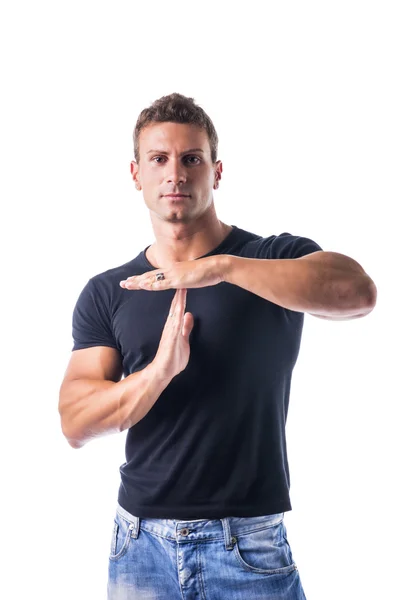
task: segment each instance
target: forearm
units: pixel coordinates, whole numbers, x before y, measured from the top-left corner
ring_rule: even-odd
[[[146,368],[132,374],[118,382],[99,380],[82,379],[66,381],[59,394],[63,396],[61,405],[63,411],[62,424],[63,432],[72,447],[79,448],[92,439],[102,435],[121,432],[133,426],[147,414],[171,380],[159,377],[154,364],[150,363]]]
[[[337,253],[325,252],[314,256],[310,255],[300,259],[256,259],[225,255],[226,259],[224,274],[224,281],[237,285],[275,304],[294,311],[336,316],[357,315],[361,312],[368,312],[373,302],[374,284],[359,264],[348,257]]]

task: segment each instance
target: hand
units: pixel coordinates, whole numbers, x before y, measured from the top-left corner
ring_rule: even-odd
[[[157,353],[153,361],[153,365],[157,372],[157,376],[159,376],[163,379],[171,379],[185,369],[188,363],[190,353],[189,336],[193,328],[194,320],[192,313],[185,313],[187,289],[178,289],[175,294],[171,304],[170,313],[165,324]]]
[[[224,279],[224,275],[229,263],[229,255],[217,255],[196,260],[177,262],[170,267],[163,269],[159,269],[147,272],[139,276],[132,276],[120,282],[121,287],[128,289],[136,290],[143,289],[151,291],[157,291],[170,289],[195,288],[205,287],[220,284]],[[156,281],[156,275],[163,272],[165,279]]]

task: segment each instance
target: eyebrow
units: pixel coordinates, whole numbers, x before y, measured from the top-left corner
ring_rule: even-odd
[[[187,153],[194,152],[203,152],[204,154],[204,150],[200,148],[193,148],[180,153],[180,156]],[[148,151],[147,152],[147,153],[156,152],[156,153],[165,154],[169,155],[169,152],[162,150],[153,149]]]

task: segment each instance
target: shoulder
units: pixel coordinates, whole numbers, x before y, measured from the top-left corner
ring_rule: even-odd
[[[283,232],[278,235],[271,235],[267,237],[257,236],[246,244],[245,250],[245,256],[256,258],[273,259],[283,259],[298,258],[307,254],[318,251],[323,249],[319,244],[309,237],[299,235],[295,235],[288,232]]]

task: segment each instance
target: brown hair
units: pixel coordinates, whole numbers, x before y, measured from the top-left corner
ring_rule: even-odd
[[[133,133],[134,151],[134,159],[139,165],[139,136],[142,129],[151,123],[156,122],[169,122],[191,124],[196,125],[201,128],[205,129],[208,136],[211,150],[211,159],[214,164],[217,159],[218,141],[218,137],[212,121],[202,108],[195,103],[193,98],[187,97],[178,93],[174,93],[162,97],[154,101],[151,106],[142,110],[139,116]]]

